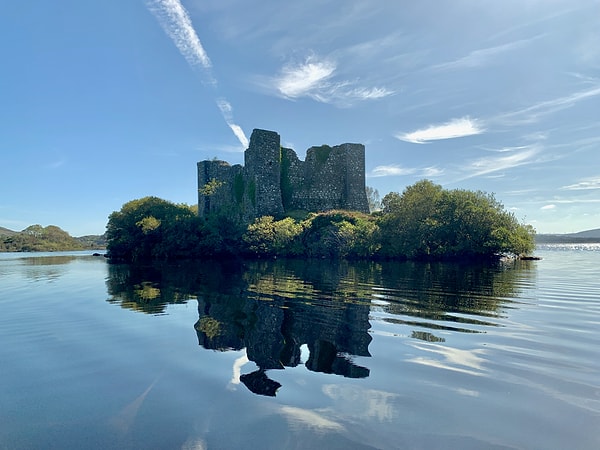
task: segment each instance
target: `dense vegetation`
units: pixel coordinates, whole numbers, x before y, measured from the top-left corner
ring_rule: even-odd
[[[8,230],[0,234],[0,251],[7,252],[23,252],[46,251],[59,251],[82,250],[86,248],[90,248],[76,238],[70,236],[67,232],[56,226],[51,225],[46,227],[39,225],[32,225],[20,232],[15,232]]]
[[[176,204],[154,197],[147,197],[126,203],[121,210],[110,215],[107,227],[107,248],[112,259],[131,261],[228,256],[272,257],[276,256],[329,258],[336,257],[355,259],[374,258],[408,259],[485,258],[503,254],[524,255],[533,252],[535,232],[531,226],[521,224],[492,195],[464,190],[446,190],[425,179],[409,187],[402,194],[390,193],[383,198],[381,211],[369,215],[346,211],[332,211],[316,214],[309,214],[302,219],[261,217],[248,226],[235,222],[229,215],[213,215],[207,218],[198,218],[196,208],[183,204]]]

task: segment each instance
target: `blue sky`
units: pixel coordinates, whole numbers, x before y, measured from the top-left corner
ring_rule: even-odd
[[[31,224],[58,225],[74,236],[104,233],[108,215],[130,200],[153,195],[178,203],[196,204],[196,161],[215,157],[242,164],[244,148],[253,128],[271,129],[280,133],[283,145],[294,148],[302,159],[309,146],[353,142],[366,144],[367,183],[384,195],[426,178],[448,189],[461,188],[490,192],[518,217],[542,233],[574,232],[600,226],[600,0],[410,1],[308,0],[290,3],[265,0],[145,0],[62,1],[32,0],[25,2],[4,2],[0,10],[0,155],[0,226],[20,230]]]

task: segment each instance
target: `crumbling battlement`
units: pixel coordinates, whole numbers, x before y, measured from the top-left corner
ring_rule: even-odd
[[[248,149],[244,152],[244,166],[234,165],[218,160],[198,162],[198,209],[200,217],[215,212],[236,216],[248,222],[258,217],[268,215],[279,217],[290,211],[301,210],[316,212],[339,209],[369,212],[365,186],[365,145],[348,143],[332,147],[325,146],[308,148],[305,161],[301,161],[293,150],[281,147],[279,133],[256,129],[252,133]]]

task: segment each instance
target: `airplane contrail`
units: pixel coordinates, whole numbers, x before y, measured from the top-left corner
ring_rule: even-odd
[[[165,32],[171,39],[191,67],[202,66],[210,84],[215,88],[217,84],[212,74],[212,63],[193,27],[192,22],[187,11],[179,0],[147,0],[148,8],[156,18]],[[248,145],[248,139],[240,126],[234,123],[231,104],[223,98],[217,96],[216,103],[225,121],[245,149]]]

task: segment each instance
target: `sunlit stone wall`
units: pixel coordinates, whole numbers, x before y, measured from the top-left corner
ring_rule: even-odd
[[[365,188],[365,145],[348,143],[332,147],[325,145],[308,149],[305,161],[301,161],[293,150],[281,147],[279,134],[272,131],[255,129],[252,134],[249,147],[245,152],[245,166],[230,166],[226,161],[203,161],[198,163],[198,209],[201,216],[214,212],[232,214],[247,222],[264,215],[278,217],[293,210],[300,210],[316,212],[339,209],[369,212]],[[211,186],[216,189],[206,189]]]

